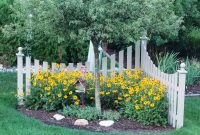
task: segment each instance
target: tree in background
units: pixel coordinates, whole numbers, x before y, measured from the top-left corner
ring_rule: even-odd
[[[32,51],[32,55],[42,60],[45,59],[51,61],[55,61],[70,60],[68,59],[62,59],[66,53],[74,54],[73,47],[79,47],[81,48],[79,53],[86,48],[83,45],[90,40],[94,43],[95,61],[96,66],[95,71],[96,80],[95,95],[95,101],[97,109],[101,111],[100,94],[98,64],[99,64],[98,57],[98,46],[100,42],[105,43],[111,43],[122,42],[125,44],[134,43],[141,36],[141,32],[146,31],[150,38],[155,35],[159,35],[159,41],[163,41],[172,37],[176,37],[180,28],[180,24],[182,23],[182,18],[175,15],[173,8],[173,4],[174,0],[117,0],[113,1],[107,0],[30,0],[26,1],[16,0],[15,1],[12,7],[13,14],[16,18],[15,21],[3,26],[2,31],[4,35],[7,39],[17,37],[22,46],[26,41],[27,19],[28,14],[33,13],[33,34],[34,38],[33,42]]]
[[[177,50],[187,50],[183,53],[187,53],[188,56],[197,56],[200,48],[200,2],[197,0],[175,0],[175,4],[174,2],[175,8],[175,12],[178,16],[182,16],[184,21],[184,22],[182,25],[183,27],[180,32],[179,35],[178,41],[173,44],[177,44],[179,45],[174,45],[174,48],[177,48]]]

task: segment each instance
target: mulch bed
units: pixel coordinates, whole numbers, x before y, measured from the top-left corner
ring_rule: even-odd
[[[78,126],[74,126],[74,123],[76,119],[72,117],[66,117],[63,119],[59,121],[56,120],[52,117],[58,112],[47,112],[44,110],[29,110],[25,108],[22,106],[17,106],[17,109],[22,113],[29,117],[39,120],[49,125],[54,125],[63,127],[68,128],[77,129],[81,129],[96,132],[122,132],[141,133],[157,133],[167,131],[169,131],[173,129],[171,126],[162,127],[156,126],[145,126],[137,122],[131,120],[125,119],[121,119],[115,122],[112,126],[108,127],[103,127],[99,125],[100,120],[90,121],[89,120],[89,125],[83,127]]]
[[[194,85],[190,86],[187,86],[186,90],[186,94],[200,94],[200,81],[198,82]]]

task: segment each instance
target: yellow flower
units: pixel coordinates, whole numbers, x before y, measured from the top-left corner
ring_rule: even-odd
[[[63,85],[67,85],[67,81],[65,79],[63,82]]]
[[[125,85],[122,85],[121,88],[124,89],[126,88]]]
[[[56,68],[59,68],[60,66],[60,64],[56,64]]]
[[[110,93],[111,92],[106,92],[106,95],[109,95]]]
[[[60,93],[56,95],[59,97],[59,99],[62,95]]]
[[[138,110],[141,108],[137,105],[135,105],[135,109]]]
[[[73,95],[73,99],[76,100],[79,98],[75,95],[74,97]]]
[[[52,92],[48,92],[47,95],[50,95],[51,93]]]
[[[64,95],[64,99],[67,99],[69,97],[66,95]]]
[[[33,84],[34,88],[36,85],[36,81],[34,81]]]
[[[74,93],[71,91],[70,90],[69,95],[72,95]]]
[[[79,105],[79,101],[75,101],[77,102],[74,102],[75,105]]]
[[[40,98],[41,97],[44,95],[40,94]]]
[[[116,93],[118,92],[118,90],[114,90],[111,92]]]
[[[129,93],[131,96],[134,92],[134,89],[133,88],[129,88]]]
[[[95,99],[93,98],[95,97],[90,97],[91,100]]]
[[[124,96],[125,98],[131,96],[128,94],[124,94]]]
[[[118,100],[122,100],[122,98],[120,97],[118,97]]]
[[[63,91],[67,91],[67,88],[64,88]]]
[[[152,108],[156,105],[153,103],[151,103],[150,106]]]
[[[107,87],[110,88],[111,86],[111,84],[107,84]]]
[[[119,103],[118,100],[115,100],[114,103],[117,104]]]
[[[100,95],[104,95],[106,93],[104,91],[100,91],[99,93]]]

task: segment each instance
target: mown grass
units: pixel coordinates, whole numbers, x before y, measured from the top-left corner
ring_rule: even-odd
[[[125,135],[125,133],[104,133],[90,132],[82,130],[72,129],[68,129],[60,127],[47,125],[39,121],[25,116],[16,110],[16,100],[15,96],[16,92],[16,74],[14,73],[0,73],[0,135],[74,135],[108,135],[115,135],[113,134],[121,135]],[[168,132],[157,134],[160,135],[199,135],[200,133],[200,97],[195,97],[197,98],[186,98],[185,111],[185,120],[184,127],[178,130],[176,130]],[[129,133],[127,133],[127,135],[132,135]]]

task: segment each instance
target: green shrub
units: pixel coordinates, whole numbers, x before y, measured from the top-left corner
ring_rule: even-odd
[[[96,120],[102,117],[101,114],[101,112],[95,109],[97,108],[94,107],[87,106],[84,108],[78,107],[80,106],[71,105],[71,106],[64,107],[63,112],[61,112],[65,115],[75,117],[80,119],[95,120]]]
[[[113,120],[118,120],[120,117],[120,113],[116,111],[108,110],[110,111],[105,111],[102,113],[99,111],[95,109],[97,108],[93,107],[87,106],[84,108],[79,107],[79,106],[72,105],[70,106],[64,107],[63,111],[60,112],[64,114],[65,115],[70,116],[81,119],[94,120],[102,119]]]
[[[186,71],[188,72],[186,76],[186,84],[188,85],[192,85],[199,79],[200,75],[200,63],[197,62],[197,59],[194,59],[194,58],[190,60],[187,58],[185,64],[186,62]]]
[[[167,73],[173,73],[177,71],[179,65],[178,64],[179,62],[177,57],[178,53],[173,53],[175,52],[169,53],[168,52],[162,56],[156,56],[157,64],[159,69],[164,72]]]
[[[116,120],[120,119],[121,116],[119,112],[110,110],[108,111],[104,111],[102,115],[102,119],[112,120]]]

